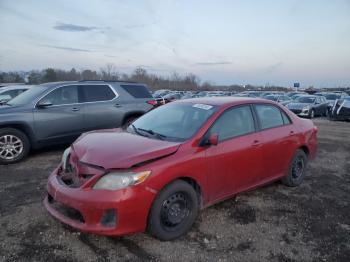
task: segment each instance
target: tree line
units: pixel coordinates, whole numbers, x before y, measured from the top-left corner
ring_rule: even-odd
[[[26,72],[21,71],[13,72],[0,72],[0,83],[15,83],[38,84],[50,82],[63,81],[97,80],[110,80],[114,81],[118,80],[139,82],[147,84],[151,90],[167,89],[176,90],[221,90],[236,91],[240,92],[250,90],[282,91],[291,90],[285,87],[269,85],[268,86],[242,85],[232,84],[234,85],[221,86],[202,80],[194,74],[190,73],[184,74],[180,74],[175,72],[167,76],[163,76],[151,73],[149,73],[146,69],[139,67],[129,74],[119,72],[114,64],[108,64],[97,71],[88,69],[82,70],[77,70],[74,68],[68,70],[49,68],[42,70],[34,70]]]

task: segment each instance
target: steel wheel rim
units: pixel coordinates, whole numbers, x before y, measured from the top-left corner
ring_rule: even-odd
[[[23,143],[21,139],[14,135],[4,135],[0,137],[0,158],[6,160],[12,160],[16,158],[22,153],[24,148]]]
[[[302,156],[298,156],[295,160],[292,167],[292,175],[293,179],[297,179],[301,177],[304,171],[305,165],[305,164],[304,160]]]
[[[190,214],[190,201],[187,195],[181,192],[177,192],[168,197],[163,203],[161,209],[161,221],[163,228],[168,231],[172,231],[176,230],[177,226],[183,223]]]

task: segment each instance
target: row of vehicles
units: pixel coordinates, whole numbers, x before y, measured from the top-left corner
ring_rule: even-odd
[[[35,86],[22,85],[4,87],[0,88],[0,164],[6,164],[18,162],[27,156],[31,149],[35,149],[56,144],[69,143],[73,141],[82,133],[94,130],[121,127],[125,128],[136,119],[145,113],[161,105],[177,100],[182,100],[194,98],[221,97],[239,97],[262,98],[276,102],[284,106],[299,116],[311,118],[318,116],[327,116],[339,120],[345,120],[350,118],[349,97],[344,93],[318,93],[311,95],[300,92],[291,92],[287,93],[279,92],[250,91],[239,93],[224,91],[180,91],[158,90],[151,94],[146,85],[138,83],[122,81],[74,81],[66,82],[49,83]]]
[[[182,91],[158,90],[153,94],[158,104],[162,104],[176,100],[200,97],[223,97],[227,96],[261,98],[277,102],[282,105],[287,107],[290,110],[299,116],[311,118],[321,116],[330,117],[331,119],[348,120],[350,117],[347,113],[348,104],[342,101],[350,101],[350,96],[344,92],[319,92],[311,95],[304,92],[291,92],[257,91],[248,91],[239,93],[227,91],[200,91],[196,92],[190,91]],[[334,110],[334,106],[342,104],[341,110]]]

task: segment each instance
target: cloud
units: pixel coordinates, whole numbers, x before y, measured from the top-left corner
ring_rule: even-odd
[[[83,32],[96,30],[107,29],[105,28],[98,27],[92,26],[85,26],[77,25],[66,23],[58,23],[57,25],[53,26],[54,29],[62,31],[71,32]]]
[[[129,29],[133,29],[144,28],[150,26],[156,25],[158,23],[156,20],[155,22],[149,23],[135,24],[125,25],[124,28]]]
[[[113,55],[104,54],[105,57],[116,58],[118,57]]]
[[[196,63],[196,65],[205,66],[210,66],[223,65],[227,65],[232,64],[232,62],[226,61],[219,61],[217,62],[200,62]]]
[[[69,51],[74,52],[94,52],[91,50],[84,49],[74,48],[68,47],[58,46],[46,45],[42,45],[42,46],[56,49]]]
[[[264,70],[265,72],[270,73],[274,72],[278,70],[284,65],[283,62],[279,61],[281,62],[278,62],[274,64],[267,66]]]

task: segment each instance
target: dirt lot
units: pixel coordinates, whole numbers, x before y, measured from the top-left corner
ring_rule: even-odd
[[[0,261],[144,261],[148,260],[163,261],[350,261],[350,123],[335,122],[319,119],[314,121],[319,128],[319,150],[317,159],[309,165],[308,174],[303,185],[297,188],[287,188],[278,182],[260,189],[240,195],[235,198],[203,210],[191,232],[186,236],[171,242],[161,242],[145,234],[116,238],[103,237],[79,233],[68,228],[49,216],[41,203],[45,190],[45,185],[48,174],[59,162],[63,148],[58,148],[48,151],[37,152],[20,164],[0,167],[0,224],[1,228]]]

